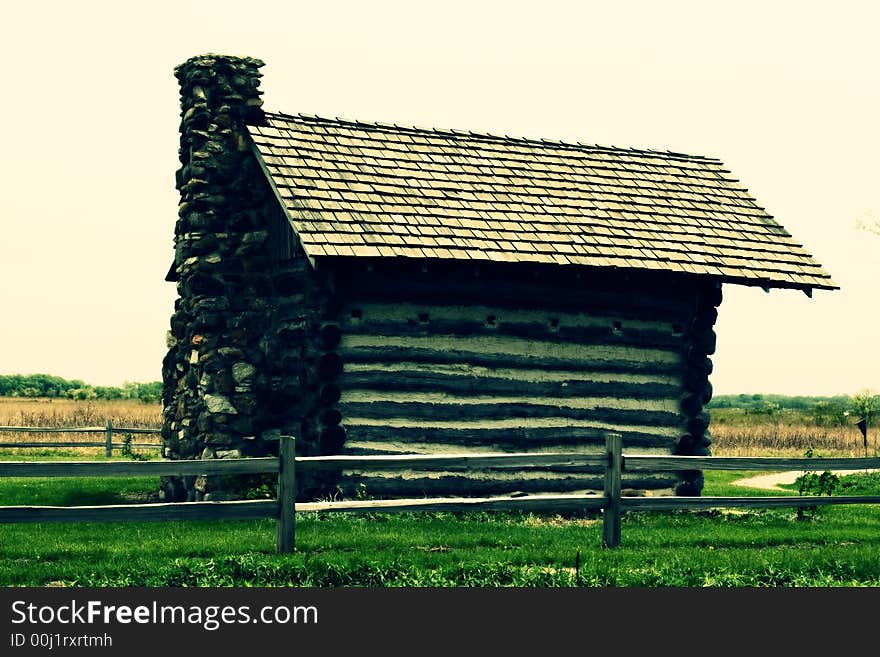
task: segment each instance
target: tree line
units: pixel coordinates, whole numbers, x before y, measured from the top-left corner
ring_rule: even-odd
[[[865,418],[869,424],[875,423],[880,417],[880,396],[871,390],[865,389],[853,395],[819,396],[790,396],[774,394],[749,394],[717,395],[711,400],[708,409],[738,409],[750,415],[766,416],[772,419],[784,411],[796,412],[800,415],[810,417],[817,426],[831,426],[848,424],[855,420]]]
[[[121,386],[96,386],[90,385],[81,380],[68,380],[61,377],[45,374],[11,375],[0,375],[0,396],[33,398],[37,397],[78,399],[82,400],[93,399],[111,400],[118,399],[134,399],[150,403],[158,402],[161,398],[162,385],[160,381],[140,383],[136,382],[126,382]]]

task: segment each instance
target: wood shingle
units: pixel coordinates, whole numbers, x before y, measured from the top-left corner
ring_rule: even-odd
[[[572,144],[289,115],[267,114],[265,126],[248,126],[255,150],[308,256],[335,256],[462,259],[585,265],[626,269],[665,270],[717,277],[721,281],[768,287],[838,288],[829,275],[716,159],[666,152]]]

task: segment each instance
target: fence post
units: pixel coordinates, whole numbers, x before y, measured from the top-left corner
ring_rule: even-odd
[[[609,548],[619,547],[621,538],[621,480],[622,458],[622,436],[617,433],[608,433],[606,437],[606,454],[608,461],[606,467],[604,485],[605,506],[603,512],[603,546]]]
[[[112,457],[112,450],[113,428],[112,421],[108,420],[106,425],[105,436],[105,454],[108,458]]]
[[[291,436],[281,436],[279,450],[278,507],[278,517],[276,527],[276,552],[281,553],[292,553],[295,548],[295,500],[297,492],[295,474],[295,438]]]

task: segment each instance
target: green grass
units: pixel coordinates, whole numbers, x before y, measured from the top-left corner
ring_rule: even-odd
[[[298,515],[296,555],[274,555],[274,522],[268,521],[26,524],[0,526],[0,585],[143,586],[636,586],[880,586],[880,507],[851,506],[823,508],[809,521],[796,521],[794,510],[633,513],[624,516],[621,549],[601,549],[601,520],[597,514],[559,516],[512,513],[473,513],[375,514],[368,516],[311,513]],[[157,489],[156,478],[30,480],[22,478],[0,481],[0,504],[39,504],[104,503],[143,498]],[[774,495],[730,485],[732,480],[752,473],[706,472],[706,495]],[[880,481],[867,481],[858,494],[878,494]]]
[[[52,479],[34,478],[16,478],[0,483],[0,497],[3,505],[66,506],[85,505],[128,504],[142,502],[158,502],[157,488],[157,479],[153,477],[121,478],[76,478],[61,477]]]
[[[85,505],[128,504],[142,502],[158,502],[158,479],[154,477],[57,477],[51,478],[24,477],[0,479],[0,505],[66,506]],[[68,453],[60,455],[46,449],[47,453],[38,455],[17,453],[0,455],[0,459],[7,461],[61,460],[74,461],[91,460],[97,457],[72,456]],[[118,456],[107,460],[102,454],[100,460],[126,461]],[[0,526],[0,537],[4,530]]]

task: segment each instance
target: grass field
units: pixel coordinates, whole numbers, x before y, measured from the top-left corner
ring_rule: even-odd
[[[105,426],[108,419],[116,427],[139,428],[158,428],[162,422],[160,404],[145,403],[137,400],[77,400],[58,398],[16,398],[0,397],[0,426],[55,427],[86,427]],[[35,442],[103,442],[104,436],[99,433],[34,433],[0,432],[0,443]],[[72,448],[0,449],[0,460],[9,458],[13,455],[26,455],[35,457],[62,456],[77,456],[81,458],[103,457],[104,447],[70,447]],[[159,435],[136,435],[136,442],[159,442]],[[113,441],[120,441],[124,438],[117,434]]]
[[[770,418],[747,414],[738,409],[719,409],[712,411],[711,434],[713,439],[712,454],[722,456],[802,456],[810,449],[816,455],[847,457],[865,456],[863,436],[854,424],[838,426],[819,426],[805,413],[786,412],[775,418]],[[880,450],[877,437],[878,427],[870,427],[868,434],[868,456],[877,456]]]
[[[40,426],[51,427],[74,426],[102,426],[110,419],[116,426],[141,427],[158,427],[161,423],[161,405],[141,402],[137,400],[75,400],[60,398],[16,398],[0,397],[0,426]]]
[[[545,515],[515,513],[419,514],[298,514],[296,554],[274,555],[274,521],[36,524],[0,525],[0,586],[546,586],[702,586],[725,587],[778,586],[880,586],[880,506],[824,507],[808,520],[797,520],[795,510],[632,513],[624,516],[621,549],[601,549],[601,518],[597,514]],[[152,502],[159,483],[153,478],[97,479],[20,479],[0,480],[0,505],[56,505]],[[159,407],[129,401],[99,402],[0,400],[0,424],[101,425],[109,418],[120,425],[157,426]],[[735,422],[717,424],[714,454],[801,454],[811,447],[816,454],[861,456],[850,426],[829,429],[821,443],[791,425],[783,432],[778,425],[745,435]],[[754,495],[783,494],[731,486],[734,479],[754,473],[706,472],[705,495]],[[848,494],[880,494],[880,477],[855,475],[843,481],[860,482]],[[3,450],[0,460],[35,458],[32,450]],[[47,458],[83,458],[76,450],[47,450]]]
[[[274,522],[260,521],[12,525],[0,526],[0,585],[77,586],[547,586],[880,586],[880,510],[876,507],[823,508],[812,520],[797,521],[793,510],[730,512],[628,514],[623,521],[623,547],[613,551],[601,549],[601,519],[591,514],[562,516],[508,513],[420,514],[353,516],[309,513],[298,515],[297,554],[274,555]],[[68,504],[82,495],[92,503],[120,502],[152,491],[156,483],[148,479],[103,480],[103,494],[94,484],[71,478],[33,483],[20,479],[0,482],[0,503]],[[707,473],[707,494],[768,494],[731,486],[730,480],[748,473]],[[880,482],[874,481],[869,489],[880,493]]]

